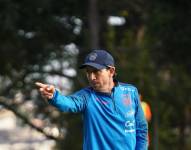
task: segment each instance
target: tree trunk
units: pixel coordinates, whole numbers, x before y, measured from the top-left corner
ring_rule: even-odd
[[[97,0],[89,0],[89,6],[88,15],[89,13],[88,18],[89,23],[90,35],[90,48],[93,49],[99,48],[99,17],[98,13]]]

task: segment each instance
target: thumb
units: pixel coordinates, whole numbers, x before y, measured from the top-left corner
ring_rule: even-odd
[[[54,93],[55,89],[56,88],[52,85],[48,85],[46,88],[47,91],[53,93]]]

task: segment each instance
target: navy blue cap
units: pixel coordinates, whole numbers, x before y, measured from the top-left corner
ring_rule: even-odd
[[[87,67],[85,66],[90,66],[95,68],[99,70],[102,69],[103,69],[109,66],[114,66],[114,60],[110,53],[106,52],[108,51],[102,50],[94,50],[86,56],[84,64],[83,63],[80,67],[80,69]]]

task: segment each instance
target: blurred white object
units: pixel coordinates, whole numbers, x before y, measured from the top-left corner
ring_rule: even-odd
[[[125,24],[126,22],[125,18],[124,17],[116,16],[109,16],[108,20],[107,21],[109,25],[116,26],[121,26]]]

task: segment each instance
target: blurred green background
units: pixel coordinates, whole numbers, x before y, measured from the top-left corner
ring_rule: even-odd
[[[117,73],[118,80],[132,84],[136,86],[146,102],[150,105],[152,113],[152,118],[149,123],[150,145],[149,150],[191,150],[191,49],[191,0],[120,0],[122,1],[102,0],[34,0],[30,1],[26,0],[0,0],[0,110],[5,109],[11,110],[18,117],[20,121],[19,125],[23,127],[27,125],[40,132],[47,137],[56,141],[55,149],[61,149],[80,150],[82,142],[82,124],[80,114],[69,114],[60,112],[46,103],[38,93],[34,83],[39,81],[56,85],[64,94],[69,94],[87,85],[87,82],[83,72],[78,69],[86,54],[94,49],[106,49],[113,55],[116,61]],[[57,129],[56,133],[51,130],[53,127]]]

